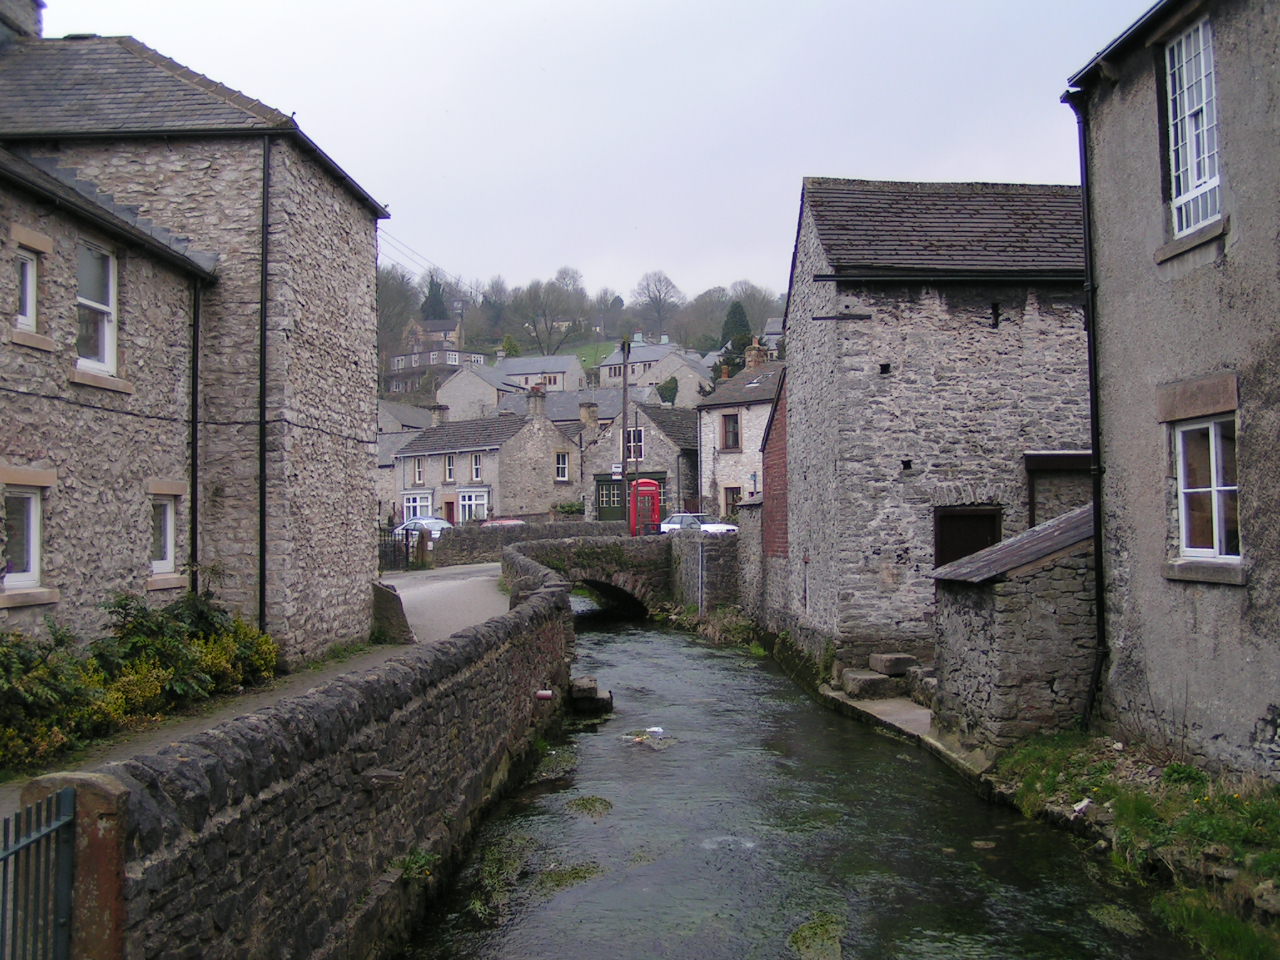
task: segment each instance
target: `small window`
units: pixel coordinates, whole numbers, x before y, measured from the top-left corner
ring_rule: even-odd
[[[476,483],[482,479],[482,454],[478,453],[471,454],[471,480]]]
[[[176,503],[174,497],[152,497],[151,504],[151,568],[153,574],[173,573],[175,569],[175,537]]]
[[[15,258],[18,301],[14,324],[17,329],[36,332],[38,275],[38,255],[32,251],[19,247]]]
[[[488,493],[485,489],[476,491],[459,491],[459,513],[462,521],[476,521],[483,520],[487,517]]]
[[[413,470],[414,474],[414,483],[419,485],[424,482],[425,457],[415,457]]]
[[[737,513],[737,504],[742,500],[742,487],[724,487],[724,515],[727,516]]]
[[[453,483],[455,480],[455,455],[451,454],[447,454],[444,458],[444,481],[447,483]]]
[[[738,450],[741,446],[739,413],[722,415],[722,448],[728,450]]]
[[[935,507],[934,525],[935,539],[934,567],[942,566],[1000,542],[1002,509],[998,506]]]
[[[431,501],[430,496],[410,495],[403,498],[403,519],[408,520],[415,517],[431,515]]]
[[[644,460],[644,428],[637,427],[635,428],[626,428],[624,432],[624,446],[623,459],[631,461]]]
[[[1197,421],[1175,426],[1176,442],[1180,552],[1183,557],[1236,559],[1242,556],[1238,514],[1238,492],[1236,454],[1236,426],[1234,416]]]
[[[569,455],[567,452],[555,453],[555,477],[556,481],[569,481]]]
[[[6,488],[4,496],[5,528],[5,571],[3,581],[5,588],[33,587],[40,585],[42,524],[42,495],[40,489],[11,486]]]
[[[116,319],[116,275],[115,258],[107,251],[86,243],[80,243],[78,250],[77,277],[78,330],[76,344],[80,366],[108,374],[116,373],[117,324]]]
[[[446,365],[458,365],[458,354],[455,352],[446,352]]]
[[[1218,138],[1213,48],[1209,20],[1202,19],[1169,43],[1166,48],[1171,198],[1174,236],[1182,236],[1220,217],[1220,186],[1218,164]]]

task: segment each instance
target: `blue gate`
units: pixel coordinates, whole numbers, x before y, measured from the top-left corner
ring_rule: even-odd
[[[4,960],[70,960],[72,887],[74,875],[74,837],[75,789],[69,787],[3,820],[0,833],[0,957]]]

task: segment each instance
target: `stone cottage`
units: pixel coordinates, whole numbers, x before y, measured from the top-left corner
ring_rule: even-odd
[[[1273,105],[1280,94],[1280,7],[1264,0],[1165,1],[1156,5],[1074,76],[1066,98],[1080,118],[1090,258],[1101,481],[1103,620],[1106,645],[1101,702],[1105,717],[1149,740],[1166,744],[1209,763],[1280,778],[1280,509],[1280,323],[1276,265],[1280,260],[1280,169],[1274,161],[1280,123]]]
[[[1076,187],[985,183],[910,183],[811,178],[804,181],[786,315],[786,544],[780,548],[766,523],[762,535],[775,545],[766,557],[767,593],[781,601],[769,615],[818,657],[838,646],[852,665],[872,652],[932,653],[933,568],[1019,532],[1029,525],[1029,487],[1023,456],[1029,451],[1083,451],[1089,446],[1083,306],[1080,191]],[[1060,510],[1088,500],[1087,472],[1068,473],[1069,494],[1051,497]],[[777,498],[765,469],[764,510]]]
[[[170,475],[179,519],[193,517],[195,569],[219,570],[219,596],[276,634],[291,659],[368,636],[375,565],[372,473],[376,386],[374,289],[377,221],[387,213],[297,127],[289,116],[195,73],[129,37],[41,39],[36,1],[3,0],[6,28],[0,53],[0,146],[57,178],[132,211],[138,223],[187,240],[192,248],[216,256],[215,282],[188,293],[190,390],[175,376],[169,394],[190,434],[181,478]],[[119,407],[124,416],[141,415],[146,402],[134,377],[148,353],[161,348],[120,310],[136,272],[128,249],[100,237],[85,261],[97,286],[49,289],[43,296],[49,308],[79,311],[79,329],[63,317],[50,326],[66,377],[56,390],[66,420],[87,409]],[[81,465],[72,497],[50,497],[41,534],[48,559],[62,555],[61,531],[72,529],[107,549],[118,534],[116,513],[99,508],[107,477]],[[84,457],[74,430],[62,429],[3,445],[6,469],[41,470]],[[84,571],[94,591],[23,611],[26,624],[47,614],[78,628],[93,628],[91,608],[124,583]],[[11,240],[10,255],[39,277],[41,263],[21,242]],[[143,456],[136,444],[114,451],[121,461]],[[4,424],[17,397],[6,392]]]
[[[625,427],[620,418],[613,421],[593,440],[585,440],[583,450],[584,475],[590,486],[585,512],[590,520],[625,520],[625,494],[623,480],[615,474],[614,465],[624,465],[628,481],[639,479],[655,480],[660,484],[663,514],[694,508],[697,497],[697,413],[691,409],[643,403],[628,403]]]
[[[510,413],[460,421],[443,420],[421,431],[394,456],[402,517],[439,516],[456,524],[497,517],[546,518],[556,504],[581,500],[582,475],[579,437],[585,426],[581,421],[557,425],[546,417],[544,396],[536,390],[529,395],[529,412],[526,417]]]
[[[762,482],[762,443],[781,379],[784,364],[765,361],[766,349],[757,345],[747,348],[745,368],[735,376],[718,384],[713,392],[697,404],[700,438],[699,484],[702,510],[721,517],[734,514],[739,501],[760,491]]]
[[[495,362],[494,369],[517,385],[525,389],[539,386],[546,392],[584,389],[587,385],[585,371],[581,362],[575,355],[502,357]]]
[[[452,419],[460,421],[490,416],[497,412],[504,397],[524,391],[521,385],[495,368],[480,364],[466,364],[448,377],[436,391],[436,403],[449,407]]]

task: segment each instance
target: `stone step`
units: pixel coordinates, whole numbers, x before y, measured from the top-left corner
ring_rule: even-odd
[[[869,656],[869,670],[891,677],[904,676],[911,667],[917,666],[919,662],[915,656],[903,653],[874,653]]]
[[[878,672],[853,668],[846,668],[841,672],[840,685],[846,694],[855,699],[883,699],[903,696],[906,690],[905,680],[895,677],[890,677]]]

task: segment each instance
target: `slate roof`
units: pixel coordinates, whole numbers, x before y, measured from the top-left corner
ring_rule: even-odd
[[[1083,277],[1084,245],[1080,187],[1063,185],[899,182],[805,178],[803,203],[813,218],[821,245],[837,277],[871,278],[1007,275]]]
[[[470,372],[476,375],[499,391],[504,392],[518,391],[523,389],[520,385],[511,380],[501,372],[492,367],[481,364],[468,363],[461,365],[457,372],[451,375],[448,379]]]
[[[507,357],[495,362],[495,368],[508,376],[527,375],[549,372],[567,373],[576,363],[580,363],[575,356],[563,355],[553,356],[533,356]]]
[[[431,425],[432,415],[430,410],[415,405],[379,399],[377,405],[378,426],[381,431],[394,432],[406,429],[417,431]]]
[[[678,447],[683,450],[693,450],[698,448],[698,419],[697,412],[691,408],[672,407],[657,405],[637,404],[655,426],[659,429]]]
[[[1070,511],[1011,538],[933,570],[929,575],[935,579],[979,584],[1000,577],[1018,568],[1050,556],[1062,550],[1089,539],[1093,534],[1093,507],[1091,503]]]
[[[287,134],[310,152],[380,219],[389,214],[300,130],[292,117],[185,67],[131,37],[88,37],[63,39],[19,38],[0,51],[0,140],[117,136],[150,134],[162,136],[273,133]]]
[[[580,403],[593,402],[597,404],[597,417],[603,421],[611,421],[621,412],[622,388],[589,388],[576,391],[547,391],[545,395],[545,410],[547,417],[553,421],[571,421],[580,420]],[[502,396],[499,402],[499,409],[523,415],[527,413],[529,393],[523,391]],[[630,396],[639,403],[654,399],[655,393],[651,387],[632,387]]]
[[[633,343],[630,350],[629,363],[656,362],[674,352],[684,354],[684,350],[680,345],[673,343],[659,344]],[[623,362],[621,346],[601,361],[600,366],[618,365]]]
[[[418,430],[407,430],[378,433],[376,439],[376,464],[379,469],[394,466],[394,458],[400,450],[411,438],[417,434]]]
[[[408,456],[494,449],[498,448],[529,422],[527,417],[504,413],[496,416],[446,423],[424,429],[400,449],[396,456]],[[574,424],[557,425],[557,429],[571,440],[581,432],[582,426],[581,422]]]
[[[753,368],[746,368],[728,380],[718,382],[713,392],[695,405],[697,409],[731,405],[737,406],[754,403],[774,403],[785,364],[780,361],[770,361]]]
[[[193,248],[189,241],[138,215],[138,208],[115,203],[110,196],[100,193],[92,183],[79,179],[74,170],[63,168],[48,160],[29,160],[0,147],[0,179],[49,200],[127,242],[137,244],[163,260],[206,279],[214,279],[218,256]]]

